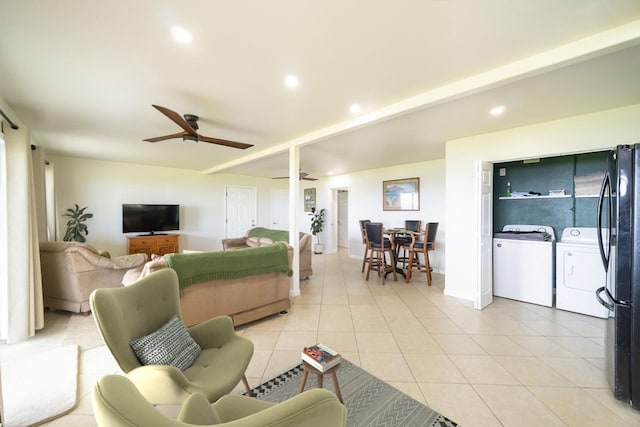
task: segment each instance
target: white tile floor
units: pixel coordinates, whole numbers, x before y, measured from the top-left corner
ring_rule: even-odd
[[[254,341],[255,353],[247,374],[251,385],[256,385],[299,363],[300,348],[311,343],[323,342],[340,351],[343,356],[418,400],[465,426],[640,426],[640,413],[613,399],[607,385],[603,369],[603,320],[539,306],[498,298],[484,311],[475,311],[469,302],[446,296],[442,292],[444,277],[434,274],[434,286],[426,287],[424,273],[415,275],[411,284],[389,281],[384,287],[375,275],[367,283],[360,271],[360,260],[348,259],[343,251],[339,254],[313,255],[314,276],[301,284],[301,296],[296,297],[288,314],[273,317],[239,328],[238,332]],[[55,311],[46,314],[47,328],[25,343],[12,346],[0,345],[0,356],[9,357],[71,343],[78,343],[82,348],[80,366],[79,404],[71,413],[46,425],[51,426],[94,426],[90,398],[91,387],[100,376],[119,371],[98,336],[92,318]]]

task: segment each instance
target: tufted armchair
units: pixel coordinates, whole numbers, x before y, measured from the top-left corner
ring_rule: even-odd
[[[113,287],[121,287],[124,274],[131,269],[143,266],[148,257],[144,254],[127,255],[111,258],[108,252],[98,251],[89,244],[73,242],[51,241],[53,242],[40,242],[40,258],[43,286],[44,306],[79,313],[86,313],[90,312],[89,297],[92,291],[98,288]]]
[[[227,427],[252,427],[269,426],[292,427],[296,426],[317,427],[326,426],[337,427],[346,426],[346,409],[332,392],[322,389],[309,390],[278,404],[271,403],[248,397],[237,395],[226,395],[211,406],[203,394],[195,393],[186,400],[179,413],[177,419],[170,418],[151,405],[124,376],[108,375],[99,380],[94,386],[92,394],[92,402],[97,425],[101,427],[137,426],[172,427],[185,427],[199,425]]]
[[[156,332],[174,316],[181,317],[178,277],[173,269],[162,269],[145,277],[126,287],[107,289],[98,289],[92,293],[90,300],[95,322],[106,345],[121,369],[146,399],[155,404],[179,404],[192,394],[200,393],[212,403],[229,392],[242,380],[248,392],[249,388],[245,373],[253,354],[253,342],[235,333],[231,318],[224,316],[213,318],[188,328],[188,333],[202,350],[191,364],[185,368],[169,364],[142,364],[131,345],[132,341]],[[179,352],[187,347],[179,337],[173,336],[159,342],[173,345],[180,339]],[[157,354],[168,353],[175,349],[160,347],[155,350]]]

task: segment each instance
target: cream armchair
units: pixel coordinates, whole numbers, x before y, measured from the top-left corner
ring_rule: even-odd
[[[90,311],[89,297],[92,291],[98,288],[113,287],[120,287],[124,276],[131,268],[141,268],[147,260],[146,254],[134,254],[111,258],[108,252],[102,252],[85,243],[53,241],[54,242],[40,242],[40,258],[43,286],[44,306],[79,313],[86,313]]]
[[[271,403],[248,397],[237,395],[226,395],[211,406],[202,394],[196,393],[187,398],[176,419],[171,418],[152,406],[138,391],[128,379],[122,376],[108,375],[99,380],[94,386],[92,393],[92,405],[98,427],[136,426],[173,427],[184,427],[197,425],[227,427],[293,426],[320,427],[328,426],[335,427],[346,426],[346,407],[340,403],[335,394],[325,389],[312,389],[278,404]]]

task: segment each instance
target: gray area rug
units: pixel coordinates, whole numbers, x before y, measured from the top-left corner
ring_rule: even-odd
[[[347,426],[393,426],[450,427],[458,425],[450,420],[346,360],[343,359],[337,375],[342,396],[347,409]],[[281,402],[296,395],[301,380],[302,368],[301,364],[255,388],[251,392],[259,399],[271,402]],[[317,386],[317,375],[309,375],[304,390],[308,390]],[[334,391],[333,383],[329,375],[324,378],[324,388]]]

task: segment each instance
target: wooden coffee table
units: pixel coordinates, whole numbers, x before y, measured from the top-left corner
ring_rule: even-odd
[[[311,373],[317,375],[318,388],[323,388],[323,376],[326,374],[330,374],[335,388],[335,393],[338,398],[340,402],[344,404],[338,382],[336,372],[340,368],[340,363],[329,369],[323,372],[318,370],[314,367],[304,361],[302,362],[303,368],[303,372],[301,381],[300,385],[298,389],[298,394],[303,392],[306,382],[308,374]]]

